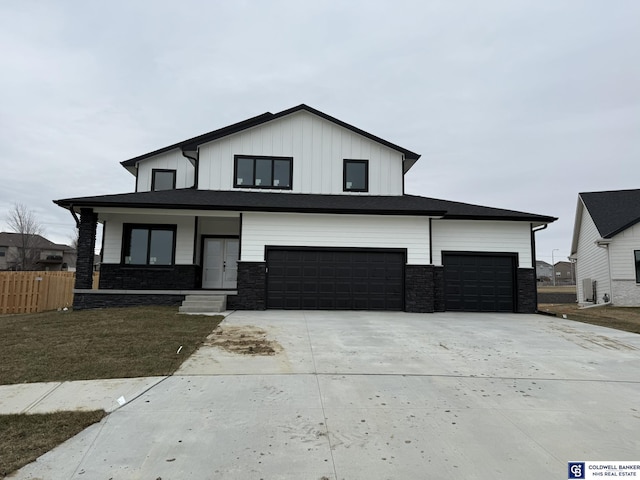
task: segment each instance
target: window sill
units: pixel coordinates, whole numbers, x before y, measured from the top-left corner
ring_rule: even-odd
[[[287,187],[275,186],[265,186],[259,185],[261,186],[239,185],[234,185],[234,188],[238,189],[257,190],[292,190],[291,186]]]

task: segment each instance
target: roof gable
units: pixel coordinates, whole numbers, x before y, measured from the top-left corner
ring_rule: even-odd
[[[367,132],[304,104],[302,104],[275,114],[268,112],[234,124],[200,135],[124,161],[120,163],[126,168],[134,167],[138,162],[154,156],[180,147],[183,152],[196,150],[199,145],[210,142],[283,117],[303,110],[315,115],[367,138],[399,152],[403,154],[405,158],[404,173],[420,158],[420,155]]]
[[[600,234],[604,238],[611,238],[622,231],[627,229],[640,221],[640,189],[626,190],[580,193],[579,195],[585,207],[586,207]]]

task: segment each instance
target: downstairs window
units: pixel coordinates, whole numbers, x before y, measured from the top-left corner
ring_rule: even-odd
[[[173,265],[175,260],[175,247],[176,225],[145,225],[125,224],[123,234],[122,263],[132,265]]]
[[[635,265],[635,273],[636,283],[640,283],[640,250],[636,250],[634,251]]]

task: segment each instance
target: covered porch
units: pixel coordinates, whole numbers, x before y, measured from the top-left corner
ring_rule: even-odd
[[[202,298],[224,297],[224,305],[235,303],[230,298],[237,296],[238,265],[240,256],[241,213],[228,211],[124,208],[80,208],[77,273],[74,294],[75,309],[148,304],[161,305],[180,305],[188,296]],[[93,256],[96,244],[96,232],[98,223],[103,225],[102,243],[100,249],[100,278],[98,289],[92,289],[85,270],[93,269]]]

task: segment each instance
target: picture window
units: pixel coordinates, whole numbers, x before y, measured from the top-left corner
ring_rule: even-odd
[[[124,224],[123,249],[123,254],[122,263],[132,265],[170,265],[174,264],[175,252],[175,246],[176,226],[172,225],[138,225]]]
[[[269,157],[247,156],[235,156],[235,170],[234,187],[243,188],[288,189],[292,189],[292,169],[293,159],[289,157]]]

